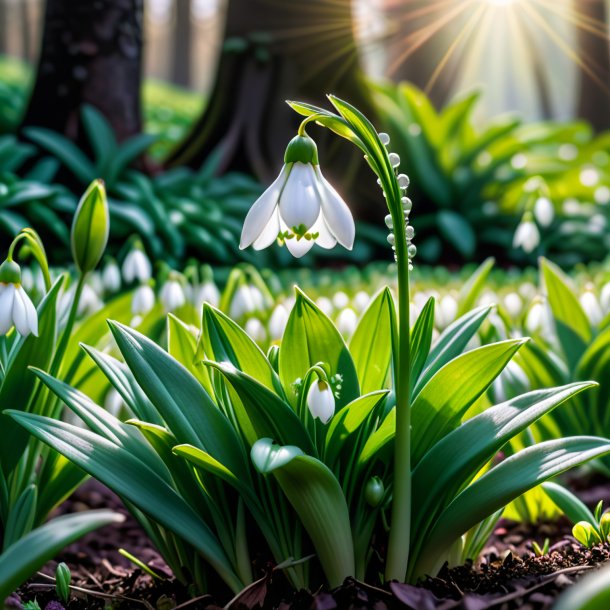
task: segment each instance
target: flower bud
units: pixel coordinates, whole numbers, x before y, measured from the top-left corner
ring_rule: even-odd
[[[55,575],[56,581],[56,592],[59,599],[65,603],[69,602],[70,594],[70,587],[71,573],[69,567],[63,562],[58,564]]]
[[[314,141],[307,135],[296,135],[289,143],[286,149],[284,160],[286,164],[298,162],[308,164],[319,165],[317,147]]]
[[[328,423],[334,414],[335,408],[335,399],[332,391],[328,383],[322,380],[316,380],[310,386],[307,397],[307,404],[311,414],[314,419],[319,418],[324,424]]]
[[[600,520],[599,525],[602,536],[604,542],[609,542],[610,530],[610,513],[607,512],[602,515]]]
[[[379,477],[375,476],[370,478],[365,487],[365,500],[371,507],[376,508],[380,504],[383,499],[385,491],[384,485],[382,481]]]
[[[601,540],[595,528],[588,521],[580,521],[573,526],[572,534],[579,543],[588,548],[600,543]]]
[[[103,181],[95,179],[86,191],[79,202],[74,218],[71,231],[71,245],[73,259],[79,271],[83,274],[90,272],[97,266],[106,248],[108,240],[110,223],[108,205]]]

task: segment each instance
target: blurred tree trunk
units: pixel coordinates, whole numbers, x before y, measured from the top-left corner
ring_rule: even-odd
[[[20,0],[17,5],[19,9],[19,23],[21,32],[22,54],[23,59],[28,62],[32,60],[32,45],[30,31],[30,17],[29,4],[28,0]]]
[[[588,120],[597,131],[610,130],[610,51],[607,38],[608,32],[607,13],[605,0],[575,0],[573,4],[574,8],[582,17],[586,21],[593,24],[599,32],[595,34],[582,27],[578,28],[578,55],[591,70],[595,74],[594,78],[581,69],[579,73],[580,81],[578,97],[578,117]],[[595,82],[597,77],[602,82]]]
[[[80,109],[85,104],[90,104],[100,110],[112,126],[119,142],[141,131],[140,86],[141,80],[143,0],[89,0],[85,1],[63,0],[47,0],[43,29],[43,38],[36,80],[21,127],[42,126],[61,133],[80,144],[84,144],[80,126]]]
[[[191,86],[191,59],[192,55],[191,0],[175,0],[175,25],[173,35],[172,79],[175,84],[185,87]]]
[[[284,103],[288,99],[295,99],[329,107],[324,94],[333,93],[362,109],[365,114],[372,115],[372,105],[362,74],[353,29],[351,0],[310,0],[306,2],[290,2],[283,0],[228,0],[224,39],[214,85],[206,108],[187,138],[166,161],[170,165],[185,164],[197,166],[213,153],[218,155],[217,173],[235,170],[254,174],[265,182],[271,181],[281,166],[286,145],[293,136],[301,118]],[[309,129],[319,145],[321,160],[329,172],[340,167],[339,188],[344,196],[364,201],[362,182],[353,188],[354,178],[363,175],[361,154],[354,154],[353,147],[313,126]],[[374,178],[369,184],[365,178],[364,191],[374,186]],[[347,184],[353,184],[348,194]]]
[[[8,34],[8,23],[9,9],[7,5],[7,0],[0,0],[0,54],[6,54],[8,51],[8,42],[7,38]]]

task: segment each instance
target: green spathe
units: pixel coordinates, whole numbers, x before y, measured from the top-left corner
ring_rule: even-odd
[[[314,141],[307,135],[296,135],[289,143],[286,149],[284,160],[286,164],[298,162],[308,164],[319,165],[317,147]]]
[[[98,179],[92,182],[82,197],[77,208],[74,218],[71,231],[71,245],[74,262],[81,273],[85,274],[95,269],[105,251],[109,234],[109,212],[104,182]]]

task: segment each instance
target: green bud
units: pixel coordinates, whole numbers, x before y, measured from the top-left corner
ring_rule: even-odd
[[[573,526],[572,534],[579,543],[588,548],[600,543],[601,540],[595,528],[588,521],[580,521]]]
[[[60,600],[66,603],[69,601],[70,595],[70,589],[71,573],[69,567],[63,562],[58,564],[55,575],[56,581],[56,592]]]
[[[375,508],[382,502],[385,491],[384,485],[380,478],[375,476],[368,480],[365,490],[365,500],[371,507]]]
[[[289,143],[286,149],[284,158],[285,164],[299,162],[306,164],[312,164],[317,165],[319,164],[317,148],[316,144],[309,136],[305,135],[304,136],[296,135]]]
[[[610,530],[610,513],[607,512],[602,515],[599,521],[599,525],[602,537],[604,542],[609,542]]]
[[[9,284],[21,284],[21,270],[18,264],[11,260],[5,260],[0,266],[0,283]]]
[[[101,259],[107,245],[109,233],[109,212],[104,184],[102,180],[94,180],[80,200],[74,218],[71,231],[71,243],[73,259],[80,272],[84,274],[93,271]]]

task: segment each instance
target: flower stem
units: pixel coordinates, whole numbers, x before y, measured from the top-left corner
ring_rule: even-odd
[[[393,347],[394,382],[396,398],[396,429],[394,449],[394,466],[392,512],[385,576],[387,580],[395,580],[404,581],[409,560],[411,520],[411,456],[410,353],[410,305],[409,260],[405,223],[400,198],[391,197],[387,192],[388,207],[393,221],[398,279],[398,335],[397,346]]]

